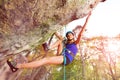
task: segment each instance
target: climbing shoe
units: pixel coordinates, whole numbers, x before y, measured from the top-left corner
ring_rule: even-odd
[[[9,59],[8,58],[7,63],[9,66],[12,72],[15,72],[19,69],[15,67],[17,64],[16,62],[11,59]]]
[[[49,46],[46,42],[42,44],[44,51],[46,51],[46,52],[49,50]]]

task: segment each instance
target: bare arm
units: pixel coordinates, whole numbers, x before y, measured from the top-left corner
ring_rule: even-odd
[[[56,32],[55,33],[56,37],[60,40],[63,40],[63,37],[59,34]]]
[[[78,37],[75,43],[78,44],[79,44],[83,31],[84,31],[87,24],[90,16],[91,15],[91,11],[88,15],[88,17],[87,17],[85,22],[82,28],[82,29],[78,35]]]

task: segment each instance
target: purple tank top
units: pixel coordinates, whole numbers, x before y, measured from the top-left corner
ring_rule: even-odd
[[[77,47],[75,43],[70,43],[72,44],[66,44],[66,49],[70,50],[74,55],[76,55],[78,51]],[[69,54],[67,50],[65,52],[66,57],[68,57],[70,61],[71,62],[74,58]]]

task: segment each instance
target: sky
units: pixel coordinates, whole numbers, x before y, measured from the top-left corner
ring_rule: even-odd
[[[120,0],[108,0],[106,1],[102,3],[102,2],[98,4],[92,12],[92,15],[91,15],[88,23],[86,27],[87,30],[86,35],[89,36],[101,36],[99,35],[107,36],[111,36],[109,37],[115,36],[119,34],[120,34]],[[74,21],[68,24],[67,26],[70,26],[68,27],[67,28],[68,31],[74,29],[76,25],[83,25],[85,21],[86,17],[85,18]]]

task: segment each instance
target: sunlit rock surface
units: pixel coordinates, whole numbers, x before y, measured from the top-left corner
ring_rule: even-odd
[[[40,54],[41,54],[40,47],[41,49],[41,44],[50,38],[51,34],[56,31],[61,29],[63,26],[72,21],[77,19],[85,17],[88,13],[94,9],[99,2],[104,2],[104,0],[103,1],[99,0],[0,0],[0,79],[5,80],[36,80],[41,79],[39,80],[44,80],[48,78],[47,71],[46,67],[42,67],[35,69],[23,70],[25,69],[19,70],[15,73],[12,73],[8,67],[5,60],[11,57],[15,59],[18,59],[18,62],[28,62],[36,59],[36,55],[38,56],[42,56]],[[27,59],[30,54],[32,54],[33,53],[39,53],[39,54],[35,54],[30,60]],[[36,75],[40,74],[43,76],[38,76]]]

